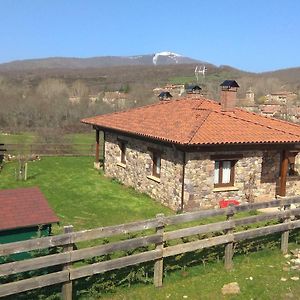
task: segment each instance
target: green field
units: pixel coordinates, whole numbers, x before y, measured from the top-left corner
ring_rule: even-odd
[[[129,300],[152,299],[162,300],[167,299],[178,300],[182,299],[203,300],[235,299],[238,300],[252,299],[261,300],[285,300],[289,299],[300,300],[300,283],[290,278],[299,276],[299,271],[284,271],[283,269],[287,264],[287,259],[283,257],[279,250],[262,250],[262,251],[250,254],[246,256],[238,256],[234,258],[234,269],[229,272],[225,270],[222,261],[205,264],[200,263],[196,266],[167,274],[164,280],[164,284],[162,288],[156,288],[151,285],[139,285],[119,290],[114,294],[108,294],[104,296],[105,299],[118,300]],[[236,281],[239,285],[241,293],[239,295],[223,296],[221,292],[223,285]],[[280,279],[285,278],[285,282]]]
[[[208,250],[201,250],[196,254],[190,253],[170,258],[165,260],[165,275],[163,288],[157,289],[153,287],[151,273],[148,279],[144,274],[140,275],[141,266],[126,268],[116,272],[110,272],[78,281],[74,285],[76,299],[97,299],[101,298],[117,300],[146,299],[252,299],[300,299],[300,282],[290,279],[300,275],[296,270],[286,270],[288,259],[283,257],[278,248],[279,236],[274,239],[268,240],[268,244],[261,241],[259,251],[251,240],[244,245],[244,254],[236,253],[234,257],[234,270],[228,272],[224,270],[223,259],[224,251],[223,247],[215,247]],[[60,219],[61,225],[55,227],[54,233],[62,232],[62,226],[72,224],[76,230],[92,228],[151,218],[160,212],[167,214],[173,214],[170,210],[148,197],[120,184],[114,180],[105,177],[93,168],[93,158],[85,157],[47,157],[37,161],[29,163],[28,172],[28,178],[26,182],[16,181],[15,174],[17,166],[15,162],[7,163],[0,174],[0,189],[35,186],[39,187]],[[11,299],[59,299],[60,286],[45,290],[45,295],[40,295],[41,291],[36,291],[25,297]],[[221,290],[223,285],[234,281],[238,282],[242,293],[238,296],[222,297]],[[149,263],[144,267],[151,272],[153,268],[153,263]],[[291,243],[291,247],[300,247]],[[133,273],[135,279],[131,280]]]
[[[32,132],[26,132],[17,134],[1,133],[0,131],[0,143],[9,144],[29,144],[36,143],[37,141],[37,134]],[[89,133],[83,133],[67,134],[64,136],[67,143],[81,144],[82,143],[91,144],[95,142],[95,135],[94,131]]]
[[[116,224],[148,218],[153,218],[158,212],[170,213],[170,210],[164,207],[149,197],[136,192],[132,189],[121,185],[103,176],[93,168],[93,158],[89,157],[42,157],[41,161],[29,162],[28,169],[28,179],[26,182],[16,181],[15,176],[17,165],[16,163],[7,163],[0,175],[0,189],[35,186],[40,188],[48,200],[50,205],[57,214],[61,221],[61,225],[72,224],[76,230]]]

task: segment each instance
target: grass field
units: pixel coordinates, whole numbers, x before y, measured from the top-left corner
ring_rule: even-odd
[[[37,140],[37,136],[35,133],[31,132],[25,132],[17,134],[13,134],[1,133],[0,131],[0,143],[9,144],[31,144],[36,142]],[[90,144],[94,143],[95,141],[95,136],[94,132],[89,132],[91,133],[82,133],[66,134],[65,136],[66,142],[70,143],[79,144],[83,143]]]
[[[28,169],[28,179],[26,182],[16,181],[15,176],[17,163],[7,163],[0,175],[0,189],[35,186],[40,188],[48,200],[50,205],[54,210],[60,219],[62,225],[72,224],[76,230],[123,223],[131,221],[154,217],[158,212],[170,213],[170,210],[164,207],[149,197],[136,192],[132,189],[121,185],[99,174],[93,167],[93,158],[89,157],[44,157],[41,161],[29,162]]]
[[[293,270],[286,271],[287,261],[280,252],[277,244],[271,242],[272,250],[266,248],[244,256],[237,253],[234,257],[234,270],[229,272],[225,271],[223,261],[224,248],[218,255],[212,256],[212,253],[218,253],[217,249],[212,248],[205,254],[212,257],[208,260],[198,259],[191,264],[185,264],[185,257],[180,255],[166,261],[166,270],[163,287],[159,289],[154,288],[152,284],[130,284],[124,283],[121,288],[116,285],[105,290],[101,290],[99,283],[89,284],[89,278],[82,280],[79,285],[75,284],[76,299],[99,299],[100,296],[106,299],[118,300],[163,299],[250,299],[300,299],[300,281],[295,281],[290,278],[300,275],[299,271]],[[62,225],[72,224],[76,230],[116,224],[154,217],[158,213],[173,214],[170,210],[148,197],[105,177],[93,168],[93,158],[85,157],[46,157],[38,161],[29,163],[28,172],[28,178],[26,182],[16,181],[15,176],[16,163],[7,163],[0,174],[0,189],[35,186],[40,188],[48,200],[50,205],[59,217]],[[242,293],[236,296],[222,297],[221,290],[223,285],[234,281],[238,282]],[[98,279],[105,278],[104,282],[117,279],[113,275],[93,277]],[[55,233],[61,232],[62,227],[55,227]],[[39,295],[37,298],[21,298],[24,299],[47,299]],[[56,287],[55,291],[59,293],[61,287]],[[59,299],[57,295],[48,299]],[[294,244],[290,247],[300,247]],[[151,269],[154,264],[150,264]],[[128,272],[133,268],[128,268]],[[282,281],[283,277],[287,281]]]
[[[283,257],[279,250],[263,250],[258,252],[249,254],[248,256],[238,256],[234,258],[234,269],[229,272],[225,270],[222,261],[211,263],[205,265],[201,264],[181,271],[170,273],[165,277],[163,287],[158,289],[150,285],[139,285],[119,290],[114,294],[108,294],[103,298],[114,300],[129,300],[152,299],[162,300],[167,299],[177,300],[181,299],[204,300],[233,299],[246,300],[244,299],[269,300],[273,299],[275,300],[300,299],[300,282],[290,279],[295,276],[299,276],[299,271],[284,271],[283,268],[286,265],[287,259]],[[223,285],[232,282],[238,282],[241,292],[239,295],[223,296],[221,292]],[[285,282],[280,279],[285,278]]]

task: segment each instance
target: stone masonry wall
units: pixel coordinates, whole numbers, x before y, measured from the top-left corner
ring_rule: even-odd
[[[184,210],[212,208],[218,206],[218,202],[222,199],[235,199],[242,202],[247,201],[266,201],[275,197],[278,186],[278,179],[280,164],[280,156],[279,152],[273,151],[242,151],[238,152],[209,152],[188,153],[185,173],[184,198]],[[214,188],[214,160],[210,159],[211,155],[224,155],[229,155],[240,154],[244,156],[235,163],[235,174],[234,187],[230,187]]]
[[[184,190],[184,211],[218,207],[220,199],[235,199],[243,202],[248,201],[252,202],[272,200],[278,193],[280,166],[280,151],[246,151],[228,152],[202,152],[186,153],[186,160]],[[182,181],[182,168],[183,153],[174,148],[106,132],[105,139],[105,174],[110,177],[116,178],[126,185],[131,186],[137,190],[145,193],[176,211],[180,209],[181,205]],[[242,155],[242,158],[238,159],[235,165],[235,178],[233,187],[214,188],[214,160],[211,159],[211,155]],[[162,151],[161,160],[161,175],[159,179],[152,176],[152,152],[147,148],[150,147]],[[287,177],[286,195],[291,196],[300,194],[300,176]],[[127,141],[126,148],[126,165],[121,164],[121,152],[118,138]],[[300,175],[300,155],[296,156],[296,168]]]
[[[172,147],[168,147],[136,139],[110,133],[105,133],[105,174],[110,177],[116,178],[126,185],[134,187],[138,191],[143,192],[158,200],[163,204],[175,210],[180,209],[181,202],[182,176],[182,152],[174,150]],[[161,174],[160,179],[152,178],[152,152],[148,150],[148,146],[163,152],[161,158]],[[121,152],[118,139],[127,140],[126,149],[126,165],[121,164]]]

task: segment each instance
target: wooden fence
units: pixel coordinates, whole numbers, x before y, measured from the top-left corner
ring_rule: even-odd
[[[6,153],[12,155],[28,155],[51,156],[91,156],[95,155],[95,144],[87,144],[61,143],[63,144],[57,143],[42,143],[44,144],[38,143],[33,144],[5,144]]]
[[[290,197],[260,203],[248,204],[220,209],[200,211],[170,216],[159,214],[155,218],[137,222],[74,232],[71,225],[64,228],[64,234],[59,235],[0,245],[0,257],[38,249],[45,249],[57,246],[62,246],[64,250],[60,253],[0,264],[0,276],[6,276],[23,272],[61,265],[60,271],[0,285],[0,297],[11,295],[34,289],[57,284],[62,284],[63,299],[72,299],[72,282],[77,279],[146,262],[154,262],[154,283],[156,287],[162,286],[163,278],[163,266],[164,258],[184,253],[219,245],[225,245],[225,268],[230,270],[233,266],[232,260],[234,252],[234,243],[249,239],[265,236],[275,233],[281,232],[281,247],[283,254],[288,251],[289,230],[300,229],[300,208],[290,208],[291,204],[300,204],[300,197]],[[99,262],[77,266],[73,263],[86,259],[113,253],[117,251],[134,249],[152,245],[152,250]],[[99,239],[129,234],[127,233],[139,232],[142,236],[81,249],[75,249],[74,244],[83,241]],[[240,218],[235,218],[236,213],[278,206],[282,207],[282,210]],[[252,229],[244,230],[243,226],[269,220],[280,220],[276,224]],[[197,221],[213,216],[225,216],[224,221],[217,222],[204,225],[197,225]],[[215,232],[219,234],[208,238],[203,238],[183,243],[181,238]],[[193,221],[192,227],[178,229],[178,225]],[[173,245],[166,246],[165,242],[173,240]]]

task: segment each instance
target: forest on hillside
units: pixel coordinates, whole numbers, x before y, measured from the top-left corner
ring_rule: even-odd
[[[122,91],[127,93],[128,97],[125,108],[140,106],[157,101],[153,93],[153,89],[169,83],[197,83],[194,74],[195,65],[183,65],[147,66],[130,66],[80,69],[48,69],[0,71],[0,131],[13,132],[32,131],[41,132],[41,136],[46,136],[45,132],[54,132],[58,138],[61,132],[81,132],[90,129],[86,126],[80,123],[80,119],[89,116],[111,112],[116,110],[100,99],[106,91]],[[259,102],[265,94],[281,90],[289,90],[299,94],[300,88],[300,69],[283,70],[275,72],[257,74],[240,71],[227,66],[218,67],[211,65],[207,65],[208,70],[206,76],[200,78],[199,82],[209,99],[219,100],[219,84],[226,79],[236,79],[240,86],[238,97],[243,99],[246,91],[250,86],[255,93],[255,100]],[[89,95],[99,95],[98,100],[94,103],[90,103]],[[77,104],[69,101],[70,97],[76,97],[80,99]]]

